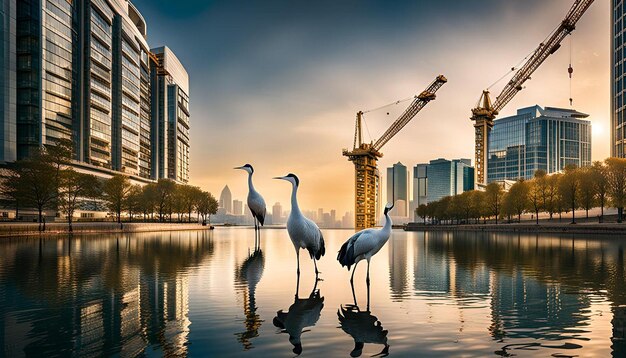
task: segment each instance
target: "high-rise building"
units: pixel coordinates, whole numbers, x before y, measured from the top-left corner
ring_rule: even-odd
[[[232,214],[233,210],[232,209],[232,194],[227,184],[223,189],[220,195],[219,203],[219,207],[224,209],[224,213],[227,214]]]
[[[413,169],[413,191],[412,210],[411,215],[413,215],[414,219],[417,220],[417,217],[414,211],[421,205],[428,203],[428,164],[417,164]]]
[[[624,75],[626,71],[624,67],[626,54],[626,47],[624,46],[626,33],[626,27],[624,23],[624,15],[626,15],[626,8],[623,0],[611,0],[611,105],[611,137],[610,141],[611,151],[611,156],[615,157],[626,158],[626,84],[624,79]]]
[[[395,203],[395,205],[391,212],[391,216],[408,217],[408,195],[409,191],[408,182],[408,174],[407,167],[402,164],[399,162],[387,169],[387,201]]]
[[[427,202],[433,202],[447,196],[453,196],[474,189],[474,169],[471,165],[471,159],[465,159],[449,160],[443,159],[431,160],[427,167]]]
[[[273,221],[274,224],[278,224],[282,223],[282,207],[280,203],[278,202],[277,202],[273,205],[272,209],[272,213]]]
[[[0,162],[4,163],[11,162],[16,160],[16,0],[4,0],[0,2],[0,13],[2,17],[0,24],[0,62],[1,67],[0,72],[0,139],[3,143],[0,146]]]
[[[243,215],[243,202],[240,200],[235,199],[234,201],[233,199],[232,210],[233,210],[232,214],[240,216]]]
[[[488,182],[506,180],[529,179],[533,177],[536,170],[541,169],[549,173],[561,171],[565,166],[572,164],[578,167],[590,166],[591,162],[591,122],[585,119],[589,115],[573,110],[547,107],[534,106],[517,110],[517,115],[496,120],[489,141],[488,171],[487,176]]]
[[[55,144],[62,139],[71,141],[74,146],[74,165],[95,173],[108,175],[120,172],[145,183],[151,179],[168,178],[184,183],[188,181],[189,140],[188,78],[179,60],[163,60],[163,47],[155,49],[156,55],[151,53],[147,41],[147,25],[143,17],[129,0],[8,0],[2,2],[2,46],[0,50],[0,61],[3,65],[0,83],[2,90],[0,129],[3,145],[0,149],[0,161],[6,162],[27,157],[40,147]],[[176,79],[176,85],[184,89],[185,95],[175,94],[180,106],[169,108],[170,112],[182,112],[177,117],[181,127],[172,131],[186,146],[175,143],[169,146],[180,153],[173,161],[175,172],[159,176],[156,163],[162,158],[155,148],[156,133],[152,110],[152,71],[155,79],[159,75]],[[168,59],[176,56],[165,54]]]
[[[158,61],[158,67],[153,78],[153,126],[156,130],[152,148],[158,152],[157,166],[155,170],[159,178],[167,178],[181,182],[187,182],[189,178],[189,84],[188,75],[182,64],[171,50],[167,46],[151,49]]]

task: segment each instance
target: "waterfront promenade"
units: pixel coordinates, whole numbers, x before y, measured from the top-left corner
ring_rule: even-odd
[[[73,234],[101,233],[130,233],[171,231],[196,230],[208,230],[210,226],[206,226],[196,223],[153,223],[125,222],[121,224],[113,222],[78,222],[73,224]],[[67,223],[60,222],[46,223],[46,230],[43,232],[38,231],[38,223],[0,223],[0,237],[30,236],[35,235],[45,235],[68,234],[69,232]]]
[[[582,223],[572,224],[568,222],[541,222],[538,224],[524,222],[522,223],[478,224],[450,225],[426,225],[418,223],[410,223],[406,225],[405,231],[435,231],[458,232],[490,232],[549,233],[593,234],[605,235],[626,236],[626,223],[619,224],[617,223]]]

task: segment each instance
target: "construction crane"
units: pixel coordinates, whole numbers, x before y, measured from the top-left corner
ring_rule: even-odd
[[[437,90],[448,80],[441,74],[421,93],[413,98],[412,102],[402,114],[384,133],[376,142],[364,143],[362,139],[362,123],[364,114],[372,111],[359,111],[356,116],[354,143],[352,150],[344,149],[342,154],[355,164],[355,228],[359,230],[375,226],[377,217],[376,211],[378,202],[379,174],[376,161],[384,155],[379,150],[415,117],[427,103],[435,99]]]
[[[476,185],[486,184],[487,177],[488,149],[489,134],[494,124],[494,119],[498,114],[513,98],[516,94],[524,88],[523,84],[530,79],[535,70],[551,55],[555,53],[561,46],[562,41],[575,30],[575,25],[595,0],[576,0],[564,19],[545,41],[540,44],[519,69],[513,68],[512,71],[518,70],[492,104],[489,90],[484,90],[479,100],[476,108],[472,109],[472,115],[470,119],[474,121],[475,135],[475,181]]]

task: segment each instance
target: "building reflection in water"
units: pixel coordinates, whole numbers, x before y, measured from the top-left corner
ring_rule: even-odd
[[[408,285],[407,268],[408,240],[404,237],[394,238],[393,235],[388,244],[389,256],[389,280],[391,292],[391,296],[393,300],[401,300],[407,297],[408,291],[407,292]]]
[[[259,336],[258,332],[263,321],[257,313],[257,308],[255,295],[257,285],[260,281],[263,274],[265,263],[264,255],[261,249],[255,249],[243,262],[235,271],[235,289],[242,297],[245,327],[245,332],[236,333],[237,339],[243,346],[244,350],[248,350],[253,348],[251,339]]]
[[[301,298],[295,296],[294,302],[289,308],[287,312],[279,310],[273,320],[274,326],[280,329],[280,333],[285,333],[289,335],[289,341],[293,346],[293,353],[300,355],[303,350],[301,338],[302,334],[309,331],[304,329],[307,327],[313,327],[319,319],[323,308],[324,297],[321,295],[320,290],[316,289],[317,281],[308,298]]]
[[[150,352],[168,356],[185,355],[187,351],[189,327],[189,271],[211,257],[214,250],[210,232],[181,232],[165,237],[160,235],[138,234],[132,240],[124,236],[105,238],[25,240],[3,244],[3,256],[11,270],[4,271],[16,276],[3,276],[4,285],[0,299],[0,346],[5,347],[3,354],[7,356],[27,355],[31,356],[58,355],[103,356],[108,355],[135,356]],[[30,245],[38,245],[35,250]]]
[[[494,340],[504,341],[509,338],[525,339],[568,340],[568,344],[540,345],[545,348],[572,349],[580,347],[576,342],[582,342],[590,324],[591,296],[595,293],[606,293],[608,300],[612,302],[613,357],[626,356],[626,286],[622,242],[566,237],[539,237],[535,235],[468,233],[458,232],[453,235],[449,233],[432,232],[419,234],[413,243],[414,281],[413,286],[417,296],[450,296],[456,298],[459,306],[485,303],[485,297],[490,298],[491,324],[489,330]],[[390,255],[390,260],[402,259],[398,262],[390,261],[391,277],[402,277],[400,271],[404,265],[405,259],[402,254],[395,252]],[[507,345],[503,344],[503,349],[497,352],[508,354],[517,349],[532,349],[533,344]],[[390,280],[390,290],[392,295],[399,290]],[[482,299],[472,301],[475,296]]]

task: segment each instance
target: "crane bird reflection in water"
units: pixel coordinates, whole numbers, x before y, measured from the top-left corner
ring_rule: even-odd
[[[316,280],[319,273],[316,261],[320,259],[325,253],[325,245],[322,233],[318,226],[311,220],[305,217],[300,210],[297,199],[297,193],[300,183],[299,177],[291,173],[282,177],[277,177],[273,178],[287,181],[292,184],[291,204],[291,211],[287,223],[287,229],[288,233],[296,252],[297,258],[297,268],[298,284],[300,272],[299,257],[300,249],[306,249],[314,263],[315,268]],[[296,295],[299,287],[297,286]]]
[[[247,204],[252,214],[254,220],[255,230],[255,247],[260,246],[260,227],[264,225],[265,218],[266,214],[266,204],[263,198],[255,189],[252,180],[252,176],[254,172],[253,168],[249,163],[239,167],[235,167],[234,169],[238,169],[246,171],[248,174],[248,189]]]

